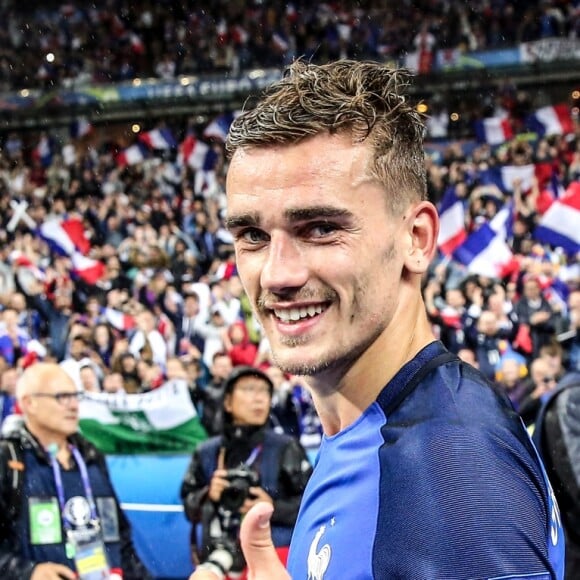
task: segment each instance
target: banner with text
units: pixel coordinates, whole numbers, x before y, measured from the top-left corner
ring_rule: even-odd
[[[144,394],[108,393],[88,393],[80,406],[80,429],[83,435],[93,443],[102,452],[110,454],[125,454],[170,452],[175,453],[192,452],[201,441],[207,439],[207,434],[200,421],[190,397],[187,385],[183,380],[168,382],[159,388]]]

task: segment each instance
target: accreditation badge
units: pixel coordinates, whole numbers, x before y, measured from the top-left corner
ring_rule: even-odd
[[[60,511],[57,498],[43,498],[31,497],[28,499],[29,517],[30,541],[32,545],[60,544],[62,541],[62,532]]]
[[[71,497],[66,503],[63,512],[63,516],[68,525],[66,536],[66,556],[74,561],[78,575],[79,580],[108,580],[110,576],[110,569],[107,561],[104,541],[98,520],[91,520],[91,509],[87,499],[81,496]]]
[[[80,530],[67,530],[67,547],[70,547],[75,564],[79,580],[108,580],[110,577],[110,570],[106,556],[105,547],[99,526]]]

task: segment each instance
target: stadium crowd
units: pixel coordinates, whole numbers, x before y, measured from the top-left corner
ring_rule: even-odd
[[[272,382],[272,425],[296,437],[310,451],[319,446],[322,428],[301,377],[285,374],[276,365],[237,275],[231,235],[224,227],[226,158],[223,137],[234,111],[202,126],[195,120],[166,122],[140,131],[129,144],[113,126],[89,127],[83,135],[63,138],[63,132],[11,132],[0,136],[0,424],[10,428],[10,420],[21,413],[14,394],[19,376],[37,361],[61,363],[85,392],[151,393],[172,379],[184,379],[207,435],[222,434],[224,387],[233,370],[251,366],[263,370]],[[580,211],[580,123],[576,104],[538,101],[510,81],[461,114],[462,131],[451,130],[445,95],[436,96],[429,102],[426,151],[428,197],[441,212],[440,250],[422,284],[429,319],[443,344],[503,389],[531,431],[546,400],[569,371],[580,372],[580,224],[569,220]],[[317,63],[343,57],[392,61],[409,52],[462,47],[469,50],[500,48],[543,38],[580,36],[580,3],[576,0],[493,0],[476,4],[431,0],[399,3],[396,10],[372,2],[199,2],[166,0],[141,3],[113,0],[94,4],[49,2],[31,9],[10,0],[0,10],[6,24],[0,32],[0,91],[115,82],[146,75],[168,80],[183,74],[232,74],[255,67],[281,67],[300,55]],[[508,120],[512,132],[494,145],[477,133],[473,120]],[[546,131],[530,121],[538,107],[546,106],[567,121]]]
[[[3,417],[12,412],[15,372],[37,360],[76,361],[86,390],[143,392],[154,389],[170,378],[185,377],[209,433],[220,431],[215,415],[221,384],[235,365],[254,365],[272,371],[277,388],[274,398],[280,423],[309,439],[319,431],[309,398],[299,380],[277,372],[237,276],[231,238],[224,228],[226,160],[222,136],[189,126],[172,128],[182,138],[161,149],[150,148],[142,161],[121,160],[118,144],[86,138],[56,144],[49,134],[39,135],[32,148],[18,132],[4,137],[0,154],[0,381],[4,396]],[[58,83],[84,75],[92,82],[116,80],[141,74],[176,75],[186,72],[232,70],[232,54],[240,67],[279,66],[298,55],[321,60],[344,56],[386,59],[413,47],[420,19],[438,47],[452,47],[463,42],[483,48],[549,36],[578,34],[578,2],[490,2],[475,6],[441,1],[401,3],[394,15],[362,3],[195,3],[169,2],[148,3],[139,13],[130,2],[109,2],[89,8],[73,3],[37,7],[34,18],[7,2],[0,67],[5,88]],[[556,134],[530,134],[525,121],[533,110],[533,98],[510,85],[490,97],[487,115],[508,116],[516,134],[499,146],[471,141],[448,141],[434,106],[428,121],[428,135],[441,141],[427,145],[428,195],[443,213],[450,195],[461,204],[461,232],[473,235],[509,208],[513,221],[506,239],[510,258],[492,272],[479,270],[441,244],[441,252],[425,281],[424,290],[430,317],[444,344],[505,386],[518,408],[526,409],[531,422],[542,393],[568,369],[580,370],[578,254],[534,235],[547,212],[564,194],[577,195],[580,184],[580,134],[577,115],[568,106],[569,128]],[[533,168],[500,187],[488,178],[492,172],[506,168]],[[202,137],[206,140],[203,163],[187,157]],[[52,68],[43,57],[48,50],[57,55]],[[23,36],[25,23],[37,33]]]
[[[223,226],[225,208],[224,177],[226,163],[222,143],[214,139],[209,150],[215,153],[214,170],[196,170],[181,161],[179,151],[161,151],[134,165],[120,165],[107,147],[78,146],[72,162],[56,152],[47,166],[23,148],[5,143],[0,159],[1,254],[0,269],[0,353],[2,390],[10,394],[16,372],[36,360],[78,361],[86,390],[141,392],[156,388],[169,378],[187,377],[194,397],[219,393],[219,384],[236,365],[272,366],[269,349],[251,312],[237,274],[230,236]],[[525,406],[530,398],[537,400],[545,387],[553,386],[566,368],[580,369],[580,293],[577,255],[535,238],[536,227],[564,191],[577,196],[580,185],[580,134],[577,125],[575,134],[547,136],[532,142],[516,138],[499,147],[451,142],[428,157],[430,198],[442,208],[449,194],[460,200],[463,213],[461,229],[465,235],[475,234],[512,203],[513,227],[507,241],[511,255],[496,272],[476,270],[442,248],[423,287],[430,316],[444,344],[507,388],[517,405]],[[533,177],[515,179],[510,192],[483,180],[491,168],[504,167],[533,168]],[[290,391],[299,397],[296,403],[308,410],[307,395],[295,378],[278,376],[283,401]],[[208,430],[213,433],[211,403],[204,405]]]
[[[218,72],[235,74],[252,68],[284,66],[300,55],[317,63],[342,58],[396,60],[407,53],[422,49],[427,57],[421,70],[428,72],[434,51],[459,48],[471,51],[502,48],[544,38],[562,37],[577,38],[580,32],[580,8],[576,0],[499,0],[471,3],[430,0],[398,3],[395,9],[389,4],[364,1],[349,2],[265,1],[219,1],[165,0],[157,2],[133,2],[126,0],[111,0],[87,5],[82,2],[46,2],[33,7],[12,0],[2,3],[1,14],[5,25],[0,32],[0,91],[28,88],[51,88],[86,83],[105,83],[143,77],[174,78],[180,75]]]

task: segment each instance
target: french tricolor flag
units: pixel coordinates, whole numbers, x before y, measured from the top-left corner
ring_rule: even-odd
[[[180,145],[178,157],[178,164],[182,166],[186,164],[194,170],[200,170],[211,171],[215,166],[217,159],[217,155],[210,146],[189,134]]]
[[[90,250],[90,243],[85,234],[83,223],[79,219],[71,219],[60,221],[56,219],[46,221],[38,228],[38,234],[49,246],[52,251],[60,255],[70,257],[72,264],[71,274],[90,284],[94,284],[104,275],[105,267],[102,262],[90,258],[86,255]]]
[[[49,167],[51,165],[53,156],[53,145],[51,140],[48,135],[42,135],[39,141],[34,149],[32,153],[33,158],[39,161],[43,168]]]
[[[154,129],[139,135],[139,139],[151,149],[164,150],[175,148],[177,143],[171,131],[165,127],[160,129]]]
[[[83,255],[87,254],[90,249],[90,243],[85,234],[84,226],[81,220],[73,218],[61,221],[56,219],[49,220],[40,225],[38,232],[41,238],[48,244],[52,251],[64,256],[71,256],[77,252]]]
[[[119,167],[131,166],[139,163],[143,161],[147,158],[148,151],[145,145],[141,143],[137,143],[119,152],[116,158],[116,161]]]
[[[208,124],[203,133],[203,137],[208,138],[206,139],[214,138],[222,142],[225,141],[231,125],[234,120],[241,114],[241,111],[237,111],[221,114]]]
[[[480,185],[495,185],[504,193],[511,193],[514,189],[515,182],[519,181],[521,189],[524,193],[532,188],[534,177],[538,180],[540,187],[550,180],[552,175],[552,169],[548,163],[537,163],[539,164],[511,165],[495,166],[479,172]]]
[[[136,322],[134,317],[126,314],[119,310],[108,307],[104,309],[105,319],[116,329],[124,332],[132,329],[136,327]]]
[[[555,200],[544,214],[539,224],[533,232],[533,237],[537,240],[549,244],[554,247],[561,247],[568,255],[576,255],[580,250],[580,182],[576,181],[570,185],[563,196]]]
[[[71,123],[70,130],[70,136],[74,139],[79,139],[90,134],[94,130],[92,125],[86,118],[82,117],[75,120]]]
[[[438,246],[441,252],[446,255],[451,255],[457,247],[463,243],[467,236],[465,226],[465,210],[463,202],[455,193],[455,189],[452,185],[446,191],[444,195],[439,208],[440,222],[440,229],[438,239]]]
[[[467,267],[469,272],[492,278],[501,278],[512,264],[513,254],[506,241],[512,218],[512,207],[508,205],[498,212],[492,220],[484,224],[467,238],[465,242],[454,251],[453,258]]]
[[[574,125],[569,106],[565,104],[558,104],[556,105],[543,107],[537,110],[527,118],[526,123],[527,128],[541,136],[558,135],[564,135],[574,133]]]
[[[500,145],[510,140],[514,137],[513,129],[509,119],[506,115],[505,117],[489,117],[475,122],[474,127],[477,140],[481,143],[486,143],[490,145]]]
[[[77,276],[89,284],[94,285],[102,278],[105,272],[105,266],[103,262],[90,258],[78,252],[74,252],[71,257],[72,265],[71,273],[73,276]]]

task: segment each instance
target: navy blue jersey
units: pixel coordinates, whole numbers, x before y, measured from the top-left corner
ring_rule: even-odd
[[[563,578],[564,543],[558,509],[542,465],[522,423],[507,400],[474,369],[455,358],[431,369],[401,401],[400,395],[415,374],[446,351],[439,341],[428,345],[391,380],[375,401],[354,424],[332,437],[324,437],[315,469],[306,489],[291,544],[288,568],[293,580],[376,579],[462,579],[473,578],[548,579]]]

